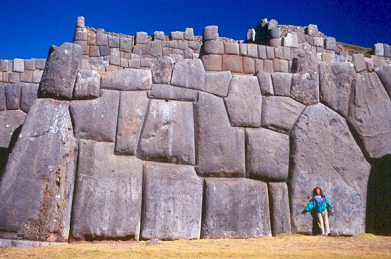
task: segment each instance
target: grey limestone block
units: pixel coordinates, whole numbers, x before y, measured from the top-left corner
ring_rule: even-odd
[[[317,71],[312,73],[298,73],[292,74],[291,97],[295,100],[306,105],[311,105],[319,102],[319,75]]]
[[[256,34],[254,29],[249,29],[246,35],[246,40],[252,42],[256,41],[255,40],[255,34]]]
[[[376,73],[372,72],[371,73],[357,74],[356,78],[353,82],[352,87],[347,120],[352,127],[359,142],[363,147],[365,154],[372,158],[376,159],[391,154],[391,119],[389,115],[391,112],[391,101]]]
[[[319,37],[319,33],[317,25],[311,24],[310,24],[306,27],[305,32],[306,34],[310,36],[317,37]]]
[[[203,188],[203,179],[197,176],[192,166],[165,164],[160,163],[144,162],[144,181],[143,200],[142,215],[141,238],[148,239],[156,238],[165,240],[186,239],[196,239],[200,238],[202,208]]]
[[[271,230],[269,204],[268,192],[266,183],[259,181],[241,178],[235,178],[231,179],[225,178],[205,178],[205,194],[204,209],[201,233],[201,238],[242,238],[271,237]]]
[[[117,128],[115,151],[116,154],[125,155],[136,155],[137,147],[142,127],[144,123],[145,117],[149,103],[146,92],[144,91],[135,91],[125,92],[121,92],[119,107],[118,121]]]
[[[146,44],[146,48],[145,53],[153,57],[162,57],[162,42],[160,41],[151,41]]]
[[[65,43],[59,47],[52,46],[49,53],[39,88],[39,95],[42,97],[49,97],[63,99],[71,99],[79,65],[81,63],[82,55],[82,50],[80,45],[68,43]]]
[[[184,39],[189,41],[193,41],[194,39],[194,33],[193,28],[186,28],[184,34]]]
[[[77,44],[81,46],[82,50],[82,54],[85,55],[89,55],[89,46],[88,46],[86,41],[74,41],[74,44]]]
[[[272,60],[267,59],[263,60],[263,66],[264,72],[273,73],[274,71],[274,64],[273,60]]]
[[[263,95],[274,95],[274,91],[270,73],[261,71],[258,71],[256,75],[258,80],[262,96]]]
[[[24,62],[24,66],[25,70],[35,70],[35,59],[25,59]]]
[[[324,39],[320,37],[313,37],[313,46],[320,47],[322,47],[323,49],[324,45]]]
[[[170,36],[171,40],[183,40],[184,38],[184,32],[178,31],[173,31],[175,32],[171,32]]]
[[[288,73],[289,71],[289,62],[286,60],[280,59],[277,59],[273,60],[273,71],[275,72],[279,72]]]
[[[20,105],[21,93],[22,84],[20,83],[12,83],[14,84],[10,84],[6,85],[5,91],[6,97],[6,105],[8,110],[15,110],[20,109]]]
[[[148,36],[146,32],[137,32],[135,38],[135,44],[144,44],[148,43]]]
[[[106,33],[105,33],[103,29],[98,29],[96,33],[96,44],[99,46],[108,46],[108,37]]]
[[[247,45],[249,44],[245,43],[241,43],[240,45],[239,43],[239,54],[242,56],[247,56]]]
[[[151,100],[146,116],[144,125],[140,137],[137,153],[137,157],[146,160],[160,162],[194,165],[195,161],[194,125],[193,114],[193,104],[189,102],[170,101],[166,102],[162,100]]]
[[[275,50],[274,48],[269,46],[265,46],[266,50],[266,58],[269,59],[274,59],[275,57]]]
[[[291,73],[301,72],[305,73],[306,72],[312,73],[313,71],[317,71],[318,67],[318,62],[317,58],[314,54],[306,52],[307,53],[301,53],[294,57],[293,56],[292,63]]]
[[[111,48],[108,46],[99,46],[99,52],[100,56],[110,56],[111,52]]]
[[[116,133],[117,121],[119,102],[119,91],[103,90],[101,93],[101,97],[93,100],[82,100],[72,101],[70,105],[70,109],[74,126],[74,133],[77,138],[99,141],[114,142]]]
[[[153,39],[156,40],[165,40],[165,35],[163,31],[155,31],[153,34]]]
[[[205,70],[202,62],[200,59],[188,60],[184,59],[178,61],[175,65],[173,71],[171,82],[172,85],[187,88],[195,89],[200,90],[204,90],[205,86]]]
[[[22,111],[18,110],[11,110],[7,111],[0,111],[0,148],[4,149],[8,149],[10,146],[11,140],[16,129],[18,129],[24,123],[26,115],[27,114]]]
[[[14,59],[13,66],[13,72],[16,72],[23,73],[25,69],[24,66],[24,60],[22,59],[16,59],[18,58]]]
[[[110,58],[110,64],[114,65],[118,65],[119,67],[120,63],[120,53],[118,49],[114,48],[111,49]]]
[[[384,56],[384,44],[380,43],[376,43],[378,44],[374,44],[372,50],[373,54],[379,56]]]
[[[216,55],[213,54],[209,55],[202,55],[201,59],[203,63],[204,67],[206,71],[221,71],[222,69],[222,61],[223,59],[221,55]]]
[[[363,54],[353,54],[353,62],[355,69],[357,73],[365,71],[367,71],[367,68],[366,63]]]
[[[152,82],[155,84],[170,84],[171,80],[172,73],[175,63],[173,59],[169,57],[160,57],[162,58],[158,58],[157,62],[153,65],[151,70],[152,76]]]
[[[218,26],[212,25],[205,27],[203,33],[203,39],[204,41],[211,40],[218,40],[219,36],[218,31]]]
[[[280,38],[281,36],[281,29],[278,27],[274,27],[270,29],[269,32],[271,38],[273,39]]]
[[[270,206],[271,228],[273,236],[277,236],[281,234],[286,234],[291,235],[291,221],[289,201],[289,193],[287,184],[283,182],[269,182],[268,185],[269,196]]]
[[[275,95],[282,96],[290,96],[290,92],[292,80],[292,74],[290,73],[276,72],[271,74],[274,90]]]
[[[278,27],[278,21],[274,19],[271,19],[267,24],[267,29],[270,30],[273,28]]]
[[[224,99],[227,109],[230,122],[233,127],[261,127],[262,97],[257,77],[253,76],[238,76],[234,75],[231,80],[230,85],[228,96]]]
[[[324,48],[328,50],[336,50],[336,38],[332,37],[327,37],[324,42],[325,42]]]
[[[183,87],[178,87],[166,84],[152,84],[152,87],[150,91],[148,91],[148,98],[153,99],[173,100],[180,101],[197,102],[198,92],[197,90],[182,88]]]
[[[243,73],[243,60],[242,56],[238,55],[224,55],[223,54],[222,59],[221,71],[230,71],[233,73]]]
[[[246,128],[246,165],[247,175],[251,178],[268,182],[271,181],[285,181],[288,179],[289,159],[289,136],[275,131],[263,128]]]
[[[205,54],[224,54],[224,45],[223,41],[217,40],[211,40],[204,42],[204,44],[202,45],[202,49]]]
[[[114,143],[98,142],[81,140],[79,144],[79,149],[78,170],[76,178],[76,185],[75,194],[72,212],[72,238],[77,240],[112,239],[139,239],[141,215],[143,170],[142,161],[130,156],[118,156],[113,154],[114,148]]]
[[[391,46],[387,44],[384,44],[384,56],[387,57],[391,57]]]
[[[270,96],[268,97],[263,97],[262,116],[262,126],[282,133],[289,133],[295,124],[298,118],[306,106],[288,97]]]
[[[73,40],[76,41],[87,41],[88,35],[88,33],[87,28],[83,27],[85,28],[76,28],[75,31]]]
[[[9,65],[9,61],[7,60],[0,60],[1,70],[3,72],[8,72]]]
[[[43,73],[43,71],[42,71],[37,70],[33,71],[32,83],[37,83],[39,84],[41,80]]]
[[[283,38],[282,45],[286,47],[298,48],[299,47],[297,34],[295,33],[287,33],[287,35]]]
[[[254,75],[257,75],[255,74],[259,71],[264,71],[264,67],[263,66],[264,60],[260,59],[255,59],[255,71],[256,71]]]
[[[389,66],[385,66],[380,68],[375,70],[375,71],[382,83],[384,87],[390,98],[391,98],[391,67]]]
[[[120,50],[126,52],[131,52],[131,39],[126,37],[121,37],[120,40]]]
[[[0,235],[11,234],[29,240],[59,242],[67,242],[69,235],[73,192],[77,155],[77,142],[73,135],[72,121],[69,112],[69,102],[50,99],[38,99],[33,104],[30,109],[18,138],[9,159],[3,176],[0,185]]]
[[[184,51],[184,58],[187,59],[193,59],[194,57],[194,50],[190,48],[186,48]]]
[[[353,64],[344,62],[342,63],[338,62],[338,63],[327,64],[322,62],[319,67],[320,87],[320,101],[338,113],[345,118],[347,117],[348,113],[350,93],[351,93],[351,86],[356,74],[354,69]]]
[[[0,111],[6,110],[6,88],[7,84],[1,83],[0,84]]]
[[[231,72],[229,71],[223,71],[221,72],[212,72],[206,73],[205,84],[205,91],[218,96],[222,97],[226,97],[228,94],[230,84],[232,76]]]
[[[85,18],[82,16],[78,16],[80,17],[77,17],[76,27],[79,28],[85,27]]]
[[[194,50],[199,50],[201,47],[201,42],[195,41],[189,41],[188,43],[188,47]]]
[[[12,83],[20,82],[20,74],[22,73],[16,72],[12,72],[8,74],[8,80],[11,84]]]
[[[277,47],[281,46],[282,44],[282,38],[272,38],[274,39],[270,39],[268,43],[269,43],[270,46],[274,48]]]
[[[88,56],[89,55],[91,57],[98,57],[102,56],[100,54],[100,50],[99,46],[89,46],[88,50],[89,50]]]
[[[100,74],[96,71],[95,70],[79,69],[77,75],[73,96],[74,99],[91,99],[98,98],[100,95],[100,78],[101,78]]]
[[[262,59],[266,59],[267,57],[266,51],[266,47],[263,45],[257,45],[258,51],[258,58]]]
[[[223,42],[224,46],[224,53],[226,54],[239,55],[239,44],[236,42]]]
[[[131,59],[133,60],[128,60],[128,67],[131,68],[140,68],[141,66],[141,64],[140,59]]]
[[[283,57],[283,47],[281,46],[277,46],[279,47],[274,48],[274,57],[277,59],[282,59]]]
[[[199,130],[195,131],[197,158],[197,173],[201,176],[220,176],[241,177],[245,176],[245,153],[244,130],[240,128],[235,128],[231,127],[225,106],[222,99],[207,93],[199,92],[198,101],[194,106],[195,116],[195,128]]]
[[[258,50],[257,46],[259,45],[255,44],[247,44],[247,56],[254,58],[258,58]]]
[[[37,98],[38,93],[38,89],[39,85],[37,84],[29,83],[22,85],[21,94],[20,105],[20,109],[27,113],[33,103]]]
[[[37,69],[41,69],[42,71],[45,67],[46,61],[45,59],[35,59],[35,68]]]
[[[125,91],[140,90],[149,90],[151,86],[152,82],[152,78],[151,71],[147,70],[143,70],[128,68],[130,69],[124,69],[114,73],[101,76],[101,88],[105,89],[109,89]]]
[[[26,82],[31,83],[33,80],[33,71],[29,70],[25,70],[23,73],[19,73],[20,81],[21,82]]]
[[[243,66],[243,72],[244,74],[248,74],[252,75],[256,72],[255,67],[255,59],[250,57],[244,57],[242,58]]]
[[[119,37],[114,36],[110,35],[108,35],[108,46],[111,48],[119,48],[120,46],[120,41]]]
[[[291,144],[290,190],[292,229],[293,233],[311,233],[312,228],[310,216],[304,216],[300,214],[310,199],[311,191],[315,186],[319,186],[325,191],[337,213],[335,217],[330,217],[331,233],[338,235],[352,235],[365,233],[365,225],[366,203],[368,178],[371,168],[351,133],[344,118],[322,104],[317,104],[306,107],[290,134]]]

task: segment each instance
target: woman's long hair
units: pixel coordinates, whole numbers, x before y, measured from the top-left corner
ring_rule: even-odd
[[[322,189],[320,187],[316,187],[314,188],[312,193],[313,197],[318,195],[316,191],[318,188],[320,190],[320,194],[322,198],[325,196],[323,193]]]

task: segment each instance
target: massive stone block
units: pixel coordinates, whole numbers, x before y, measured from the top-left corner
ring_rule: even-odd
[[[10,84],[5,87],[6,101],[6,105],[8,110],[16,110],[20,108],[21,91],[22,85],[21,83],[12,83],[14,84]]]
[[[275,182],[269,182],[268,184],[269,196],[270,208],[271,224],[271,228],[273,236],[276,236],[284,233],[287,234],[291,234],[291,220],[290,216],[289,195],[288,188],[287,184],[283,182],[279,183]]]
[[[280,96],[290,96],[291,83],[292,79],[292,74],[288,73],[278,72],[276,72],[271,74],[274,90],[274,94]]]
[[[144,121],[145,116],[149,103],[147,96],[145,91],[133,91],[129,92],[121,92],[119,107],[118,121],[116,138],[115,153],[123,155],[136,155],[137,146],[139,141],[139,138]]]
[[[119,91],[103,90],[101,97],[93,100],[77,101],[72,101],[70,105],[71,114],[73,119],[75,136],[79,138],[99,141],[114,142],[115,140],[119,101]]]
[[[200,237],[203,189],[203,180],[196,175],[194,168],[190,166],[163,164],[146,162],[144,168],[144,183],[142,217],[141,236],[144,239],[150,239],[155,238],[168,240],[181,239],[197,239]]]
[[[112,74],[102,75],[101,80],[101,88],[106,89],[119,90],[123,91],[142,90],[150,90],[152,82],[152,78],[151,71],[147,70],[134,69],[130,68],[129,69],[125,69],[114,72]]]
[[[152,76],[152,82],[155,84],[170,84],[171,80],[172,72],[175,64],[173,59],[169,57],[162,57],[157,60],[157,62],[152,65],[152,70],[151,68]]]
[[[6,166],[5,172],[1,180],[0,189],[0,236],[4,238],[19,238],[44,241],[68,241],[70,220],[77,152],[77,143],[73,136],[73,132],[68,102],[45,99],[39,99],[34,102],[25,121],[24,125]]]
[[[237,127],[260,127],[261,125],[262,97],[257,77],[251,76],[233,76],[231,80],[229,93],[227,97],[224,99],[226,104],[229,117],[232,126]]]
[[[171,82],[172,85],[188,88],[200,90],[204,90],[205,86],[205,70],[202,61],[199,59],[190,60],[188,59],[184,59],[178,61],[175,65],[173,71]]]
[[[195,127],[197,158],[198,164],[196,168],[199,175],[204,176],[234,176],[243,177],[245,174],[245,156],[244,129],[232,128],[230,124],[224,104],[222,99],[209,94],[200,92],[198,101],[195,105]]]
[[[388,94],[388,95],[391,99],[391,66],[385,66],[375,70],[385,89]]]
[[[65,43],[59,47],[52,46],[49,53],[39,88],[39,95],[42,97],[51,97],[61,99],[71,99],[72,96],[78,68],[82,58],[82,49],[80,45],[68,43]]]
[[[76,99],[91,99],[98,98],[100,95],[100,81],[101,77],[99,73],[98,72],[94,70],[80,69],[77,74],[77,77],[74,89],[73,97]]]
[[[37,99],[38,89],[39,85],[37,84],[28,83],[24,84],[21,90],[20,106],[21,110],[25,111],[26,113],[29,111],[30,107],[35,100]]]
[[[184,101],[196,102],[197,100],[198,95],[198,91],[193,89],[189,89],[180,87],[176,87],[171,85],[163,84],[153,84],[151,89],[148,93],[148,98],[155,99],[173,100]]]
[[[274,95],[274,91],[270,73],[259,71],[257,72],[257,77],[260,87],[262,95]]]
[[[352,86],[352,90],[349,107],[349,111],[347,120],[352,125],[355,132],[367,155],[371,158],[380,158],[387,154],[391,154],[391,102],[389,97],[376,74],[377,73],[369,73],[367,74],[357,74],[356,78]]]
[[[0,148],[5,148],[5,149],[9,148],[10,142],[13,135],[16,129],[20,127],[23,123],[25,119],[26,115],[27,114],[19,110],[12,110],[10,111],[0,111]]]
[[[214,72],[206,73],[205,87],[205,91],[216,95],[221,97],[225,97],[228,95],[229,87],[231,80],[232,76],[230,72],[231,71],[225,71],[221,72]]]
[[[201,233],[201,238],[245,238],[271,236],[270,218],[268,192],[266,183],[259,181],[241,178],[227,179],[229,178],[206,178],[205,181],[204,207],[203,222]]]
[[[353,68],[351,63],[335,63],[331,64],[321,63],[319,67],[320,81],[320,98],[321,102],[325,104],[332,109],[341,115],[346,118],[348,113],[349,101],[350,94],[351,90],[351,84],[354,78],[355,74],[354,68]]]
[[[194,165],[195,163],[194,125],[193,114],[193,107],[192,103],[186,102],[181,102],[173,101],[167,102],[159,100],[151,100],[146,119],[140,138],[137,155],[140,159],[155,161]]]
[[[319,76],[317,72],[310,73],[299,73],[293,74],[292,78],[291,93],[291,97],[297,101],[304,104],[304,105],[308,105],[315,104],[319,102]]]
[[[289,133],[295,124],[297,119],[305,107],[304,105],[297,102],[292,99],[287,97],[270,96],[268,97],[263,97],[262,118],[262,126],[271,129],[284,133]]]
[[[0,83],[0,111],[6,110],[6,84],[4,84]]]
[[[246,167],[247,173],[250,177],[267,181],[286,181],[288,177],[289,159],[289,136],[287,135],[270,130],[262,128],[257,129],[253,128],[246,128]]]
[[[81,140],[79,146],[78,170],[76,180],[76,186],[72,216],[72,237],[76,239],[85,239],[89,240],[98,239],[126,239],[133,238],[138,240],[140,230],[142,195],[142,188],[143,170],[142,161],[134,157],[126,156],[118,156],[114,155],[114,143],[97,142]]]
[[[293,232],[304,232],[311,233],[312,226],[310,217],[300,214],[307,204],[314,187],[319,186],[325,191],[336,211],[335,217],[330,217],[331,232],[343,235],[353,235],[365,232],[365,223],[367,186],[370,166],[364,157],[359,147],[356,143],[344,119],[335,112],[321,104],[316,104],[305,109],[291,132],[291,156],[292,164],[290,177],[292,228]]]

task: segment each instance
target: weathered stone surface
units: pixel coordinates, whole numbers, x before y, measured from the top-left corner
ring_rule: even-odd
[[[351,89],[351,85],[355,75],[355,72],[353,68],[351,63],[335,63],[331,64],[321,63],[319,67],[320,79],[320,98],[321,102],[325,104],[332,109],[341,115],[346,118],[348,113],[349,101]]]
[[[325,44],[324,48],[328,50],[334,50],[332,51],[336,50],[337,45],[336,44],[336,38],[332,37],[327,37],[324,42]]]
[[[292,75],[291,97],[295,100],[306,105],[314,104],[319,102],[319,75],[317,71],[312,73],[296,73]]]
[[[148,98],[155,99],[174,100],[181,101],[185,101],[196,102],[197,100],[198,95],[198,91],[196,90],[179,87],[171,86],[173,85],[161,84],[153,84],[151,89],[148,93]]]
[[[60,47],[52,46],[49,53],[39,88],[39,95],[43,97],[49,97],[61,99],[71,99],[76,78],[78,68],[82,58],[82,50],[80,45],[68,43],[63,43]]]
[[[311,24],[309,24],[305,30],[306,34],[310,36],[318,37],[319,35],[319,33],[317,25]]]
[[[35,70],[35,59],[25,59],[24,62],[24,66],[25,70]]]
[[[77,76],[73,95],[74,99],[91,99],[98,98],[100,95],[100,78],[101,78],[100,74],[96,71],[95,70],[79,69],[78,73],[77,71]]]
[[[290,91],[292,78],[292,74],[288,73],[278,72],[276,72],[271,74],[274,90],[275,95],[284,96],[290,96]]]
[[[120,101],[116,139],[115,152],[116,154],[127,155],[136,155],[137,146],[139,141],[139,138],[147,109],[149,104],[149,101],[144,90],[143,91],[121,92]]]
[[[252,75],[256,72],[255,67],[255,59],[250,57],[244,57],[242,58],[243,64],[243,72],[244,74],[248,74]]]
[[[297,33],[289,33],[286,35],[287,36],[283,38],[283,43],[282,41],[283,46],[288,47],[298,48],[298,38],[296,34]]]
[[[230,71],[236,73],[243,73],[243,61],[241,56],[237,55],[223,55],[222,58],[222,63],[221,70],[224,71]]]
[[[184,239],[198,239],[200,236],[202,207],[203,187],[203,180],[197,176],[192,166],[176,165],[154,163],[146,162],[144,168],[144,190],[142,214],[143,214],[141,236],[144,239],[150,239],[155,238],[167,240]]]
[[[103,29],[98,29],[96,33],[96,42],[98,46],[108,46],[108,39],[107,35],[104,31]]]
[[[198,101],[195,105],[195,126],[198,130],[195,131],[196,138],[197,160],[197,173],[201,176],[226,176],[243,177],[245,174],[245,158],[244,135],[244,130],[231,127],[225,107],[222,99],[200,91]]]
[[[289,136],[287,135],[270,130],[262,128],[257,129],[253,128],[246,128],[246,166],[247,174],[252,178],[259,179],[265,181],[286,181],[288,177],[289,161]]]
[[[218,31],[218,26],[212,25],[205,27],[203,33],[203,39],[204,41],[211,40],[217,40],[219,36]]]
[[[259,45],[257,46],[258,50],[258,58],[262,59],[266,59],[267,57],[266,53],[266,49],[265,46],[261,45]]]
[[[310,53],[300,53],[300,54],[292,59],[292,65],[291,69],[292,73],[301,72],[306,73],[304,72],[308,72],[310,73],[314,71],[317,71],[318,66],[318,62],[316,56]]]
[[[73,193],[73,186],[76,166],[77,148],[77,143],[73,136],[72,124],[69,112],[69,102],[46,99],[37,99],[31,107],[18,139],[9,158],[0,186],[0,236],[6,235],[30,240],[51,241],[67,241],[70,227],[70,218]]]
[[[201,238],[245,238],[271,236],[270,218],[268,192],[266,183],[259,181],[241,178],[228,179],[226,178],[205,178],[205,195],[203,221],[201,233]]]
[[[20,101],[22,84],[18,83],[14,83],[12,84],[6,85],[5,91],[6,97],[6,105],[8,110],[16,110],[20,108]]]
[[[26,113],[29,111],[30,107],[35,100],[37,99],[38,89],[39,85],[37,84],[27,83],[25,84],[24,84],[21,90],[20,109],[26,112]]]
[[[206,73],[205,86],[205,91],[216,95],[221,97],[225,97],[228,95],[229,87],[231,80],[232,76],[230,72],[231,71],[225,71],[221,72],[214,72]]]
[[[79,138],[99,141],[114,142],[115,140],[119,102],[119,91],[103,90],[101,97],[93,100],[79,101],[72,101],[70,105],[71,114],[73,119],[75,136]]]
[[[363,54],[353,54],[353,62],[355,69],[357,73],[362,72],[367,70],[367,67],[365,59]]]
[[[136,33],[135,42],[137,44],[144,44],[148,43],[148,34],[145,32],[138,32]]]
[[[313,187],[320,186],[325,192],[336,211],[336,217],[330,217],[331,233],[343,235],[353,235],[365,232],[365,221],[367,186],[370,167],[353,137],[344,119],[335,112],[321,104],[306,107],[291,133],[291,155],[292,165],[290,175],[290,188],[292,215],[292,229],[294,233],[302,232],[311,233],[312,226],[310,216],[305,216],[300,213],[308,203]]]
[[[262,115],[262,126],[271,129],[275,130],[282,133],[289,133],[295,124],[297,119],[305,107],[305,106],[297,102],[290,98],[274,96],[268,97],[263,97]]]
[[[89,240],[98,239],[139,239],[141,215],[143,169],[142,161],[134,157],[126,156],[117,156],[113,154],[114,148],[114,143],[97,142],[82,140],[79,145],[79,157],[78,170],[76,180],[76,187],[72,215],[72,237],[76,239],[85,239]]]
[[[173,101],[167,102],[159,100],[151,100],[143,128],[140,138],[137,155],[140,159],[154,161],[194,165],[195,163],[194,125],[193,114],[193,104],[188,102],[181,102]]]
[[[150,41],[146,46],[145,53],[153,57],[162,57],[162,42],[160,41]]]
[[[152,74],[152,82],[155,84],[170,84],[171,80],[172,72],[175,63],[173,59],[169,57],[162,57],[158,59],[156,63],[154,63],[151,70]]]
[[[5,149],[9,148],[10,143],[12,136],[17,128],[19,128],[23,123],[25,119],[26,115],[27,114],[19,110],[13,110],[11,111],[1,111],[0,114],[0,148],[4,148]]]
[[[152,78],[151,71],[147,70],[134,69],[128,68],[130,69],[124,69],[117,72],[113,72],[112,74],[102,75],[101,80],[101,88],[106,89],[119,90],[123,91],[142,90],[149,90],[151,86],[152,82]]]
[[[22,59],[15,58],[13,62],[13,70],[11,71],[16,72],[23,73],[25,68],[24,67],[24,60]]]
[[[276,183],[268,182],[269,198],[270,206],[271,228],[273,236],[276,236],[282,234],[291,234],[291,222],[289,200],[289,195],[288,188],[286,183]]]
[[[120,41],[119,37],[114,36],[110,35],[108,35],[108,44],[110,48],[119,48],[120,45],[119,44]]]
[[[172,85],[188,88],[200,90],[204,90],[205,86],[205,70],[202,63],[203,62],[199,59],[190,60],[186,59],[178,61],[175,65],[173,71],[171,82]]]
[[[375,71],[382,83],[384,87],[390,98],[391,98],[391,66],[386,66],[375,70]]]
[[[376,74],[377,73],[369,73],[367,74],[357,74],[356,78],[352,85],[352,91],[349,106],[348,118],[347,119],[352,126],[360,142],[363,146],[367,155],[371,158],[380,158],[387,154],[391,154],[391,120],[390,116],[391,112],[391,102],[389,97]]]
[[[274,91],[270,73],[265,72],[261,71],[258,71],[257,73],[257,77],[260,87],[262,96],[263,95],[274,95]]]
[[[384,56],[384,44],[380,43],[376,43],[378,44],[374,44],[372,50],[373,54],[376,55],[380,56]]]
[[[236,42],[224,42],[224,50],[225,54],[239,55],[239,44]]]
[[[262,97],[258,81],[255,76],[233,76],[231,80],[228,96],[224,99],[227,109],[231,125],[235,127],[260,127],[261,125]]]
[[[217,40],[209,40],[205,42],[204,43],[202,46],[203,52],[206,54],[224,54],[224,46],[223,41]]]
[[[6,110],[6,84],[0,83],[0,111]]]

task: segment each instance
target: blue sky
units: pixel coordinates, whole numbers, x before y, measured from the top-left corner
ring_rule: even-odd
[[[305,26],[309,24],[317,24],[320,31],[329,36],[336,37],[337,41],[368,47],[372,47],[374,43],[383,42],[391,45],[391,0],[299,0],[295,1],[283,0],[237,0],[233,1],[223,0],[123,0],[86,0],[82,1],[70,0],[0,0],[0,59],[27,58],[46,58],[50,45],[60,45],[64,42],[72,42],[77,16],[84,16],[88,27],[102,28],[109,32],[115,32],[133,35],[139,31],[144,31],[151,35],[155,31],[164,31],[168,36],[171,31],[184,31],[186,27],[194,28],[195,35],[202,35],[203,28],[208,25],[218,25],[220,36],[239,40],[244,39],[248,28],[255,28],[262,18],[275,19],[281,24],[285,24]]]

